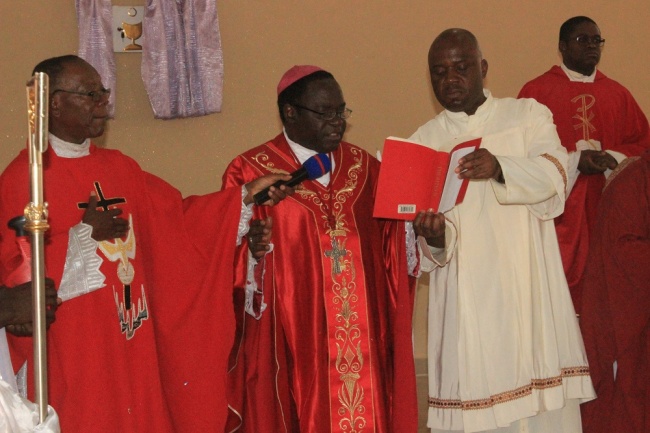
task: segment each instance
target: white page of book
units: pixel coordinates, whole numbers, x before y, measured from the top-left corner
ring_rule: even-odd
[[[464,179],[459,179],[458,174],[454,171],[458,164],[459,159],[476,150],[475,147],[467,147],[463,148],[459,148],[450,155],[450,161],[443,191],[438,209],[438,211],[443,213],[449,211],[454,207]]]

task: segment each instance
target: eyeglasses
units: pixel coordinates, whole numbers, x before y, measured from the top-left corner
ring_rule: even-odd
[[[580,35],[576,37],[575,36],[575,41],[579,44],[586,47],[587,46],[591,44],[593,44],[600,47],[604,46],[605,42],[605,39],[603,39],[599,36],[595,36],[591,37],[587,35]]]
[[[293,103],[291,105],[295,106],[295,107],[309,111],[318,115],[320,119],[326,121],[330,121],[337,117],[344,120],[350,117],[352,113],[352,109],[346,108],[340,111],[332,110],[324,112],[320,112],[297,104]]]
[[[53,95],[58,92],[62,92],[72,94],[89,97],[96,103],[101,101],[104,96],[109,96],[111,92],[111,89],[102,88],[102,89],[94,91],[86,92],[81,92],[73,91],[62,89],[57,89],[52,92],[52,96]]]

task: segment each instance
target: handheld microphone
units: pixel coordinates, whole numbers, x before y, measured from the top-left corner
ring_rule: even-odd
[[[291,179],[287,181],[277,181],[271,186],[278,188],[282,185],[293,187],[306,180],[311,180],[319,178],[331,170],[331,162],[327,154],[319,153],[306,160],[300,168],[291,174]],[[260,205],[269,200],[269,195],[270,186],[254,195],[254,200],[255,204]]]

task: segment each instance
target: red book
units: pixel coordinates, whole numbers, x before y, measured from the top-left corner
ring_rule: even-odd
[[[480,148],[481,137],[457,144],[450,152],[438,151],[413,141],[394,137],[385,139],[373,213],[373,217],[406,220],[413,220],[419,211],[432,209],[436,212],[446,212],[463,201],[469,179],[460,179],[454,171],[460,158]]]

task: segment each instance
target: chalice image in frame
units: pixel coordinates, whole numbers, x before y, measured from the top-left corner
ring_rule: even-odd
[[[133,24],[122,22],[120,30],[126,38],[130,39],[131,43],[123,48],[124,51],[138,51],[142,50],[142,46],[134,42],[142,36],[142,22],[138,22],[137,24]]]

